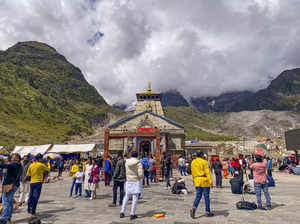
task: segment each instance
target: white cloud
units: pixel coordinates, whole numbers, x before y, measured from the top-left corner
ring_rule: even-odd
[[[44,42],[54,47],[70,61],[81,69],[86,77],[110,103],[121,102],[129,102],[135,98],[135,93],[145,89],[148,81],[152,81],[154,90],[161,91],[171,89],[177,89],[187,96],[200,96],[217,95],[228,91],[249,90],[257,90],[267,86],[270,76],[274,77],[284,69],[299,66],[300,60],[298,39],[300,31],[300,3],[296,0],[285,1],[273,0],[217,0],[211,1],[149,0],[53,0],[49,1],[31,0],[2,0],[0,10],[0,49],[4,50],[19,41],[34,40]],[[105,35],[92,47],[87,42],[99,31]]]

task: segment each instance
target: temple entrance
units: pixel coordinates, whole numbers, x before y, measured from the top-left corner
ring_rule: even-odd
[[[148,140],[143,140],[140,144],[140,152],[141,154],[150,155],[151,153],[151,142]]]

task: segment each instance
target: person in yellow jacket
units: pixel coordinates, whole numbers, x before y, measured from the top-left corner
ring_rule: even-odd
[[[30,178],[30,191],[28,203],[28,213],[29,213],[34,216],[36,213],[36,209],[40,195],[42,187],[42,185],[44,181],[44,174],[45,172],[49,172],[50,170],[42,161],[43,156],[39,153],[36,157],[37,162],[32,163],[29,167],[27,171],[27,177]]]
[[[76,181],[76,173],[78,172],[79,168],[79,164],[80,164],[78,160],[77,159],[74,165],[73,163],[70,173],[72,177],[72,183],[70,191],[70,195],[68,196],[72,197],[73,191]]]
[[[198,152],[197,155],[196,159],[193,160],[191,164],[191,169],[194,185],[196,189],[196,197],[193,206],[194,207],[190,209],[190,215],[194,220],[196,210],[199,204],[203,194],[204,194],[205,203],[206,211],[206,217],[210,217],[214,216],[210,209],[210,187],[212,187],[212,180],[209,167],[207,162],[204,158],[204,156],[203,152]]]

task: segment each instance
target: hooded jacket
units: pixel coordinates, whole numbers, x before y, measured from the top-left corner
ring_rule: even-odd
[[[212,180],[209,167],[207,161],[199,157],[192,161],[191,168],[192,175],[195,187],[210,187],[212,184]]]
[[[138,181],[142,179],[144,174],[142,165],[140,161],[136,158],[132,157],[132,158],[127,159],[125,163],[126,176],[126,180],[130,182]]]

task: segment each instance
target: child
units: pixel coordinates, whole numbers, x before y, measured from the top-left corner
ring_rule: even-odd
[[[75,189],[75,194],[74,198],[77,198],[82,196],[82,186],[84,175],[82,167],[80,165],[78,172],[76,172],[76,176]]]

